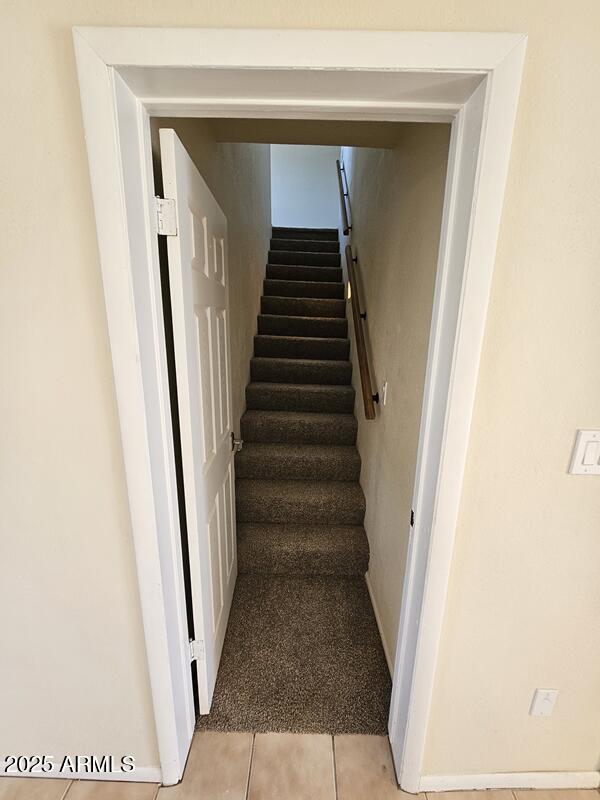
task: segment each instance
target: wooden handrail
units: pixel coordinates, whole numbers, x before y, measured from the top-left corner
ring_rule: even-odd
[[[338,180],[340,199],[340,203],[343,227],[343,233],[347,236],[352,228],[353,227],[349,224],[349,220],[346,202],[347,194],[344,189],[342,174],[343,169],[339,159],[336,160]]]
[[[348,276],[351,293],[351,301],[357,354],[363,399],[365,418],[369,420],[375,419],[375,403],[380,401],[378,393],[373,393],[362,321],[367,317],[365,313],[361,312],[358,293],[358,289],[354,265],[355,261],[349,244],[345,249]]]

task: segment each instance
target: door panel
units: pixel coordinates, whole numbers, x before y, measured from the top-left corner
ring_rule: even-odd
[[[228,320],[227,224],[225,216],[173,130],[160,129],[161,157],[165,197],[176,201],[177,235],[167,237],[168,255],[186,512],[187,516],[195,639],[204,642],[204,657],[196,661],[201,713],[209,713],[237,572],[235,529],[234,466],[231,444],[231,376]]]

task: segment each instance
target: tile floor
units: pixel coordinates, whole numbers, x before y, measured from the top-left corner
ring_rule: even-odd
[[[271,733],[264,734],[201,732],[195,735],[183,781],[175,787],[161,788],[154,784],[15,778],[0,777],[0,800],[409,800],[414,797],[397,789],[387,739],[383,737],[351,735],[330,737],[326,735]],[[420,800],[599,800],[600,794],[594,790],[454,792],[418,796]]]

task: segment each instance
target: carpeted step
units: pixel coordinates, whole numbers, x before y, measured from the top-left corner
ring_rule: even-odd
[[[340,253],[326,253],[314,252],[292,251],[284,251],[268,250],[268,263],[277,264],[308,265],[317,265],[339,267],[341,264],[341,258]]]
[[[256,335],[254,339],[254,355],[261,357],[275,357],[309,359],[348,360],[350,343],[348,339],[339,338]]]
[[[305,266],[281,264],[266,264],[266,278],[271,279],[309,281],[341,282],[343,278],[342,267]]]
[[[271,358],[253,357],[250,364],[251,372],[251,378],[253,382],[262,381],[277,383],[347,385],[351,383],[352,365],[350,361],[283,358]]]
[[[339,237],[337,229],[331,228],[326,228],[280,227],[276,226],[272,228],[272,237],[280,239],[286,238],[316,240],[329,240],[337,241]]]
[[[334,298],[343,299],[345,288],[343,283],[337,282],[313,281],[265,279],[263,293],[267,296],[306,298],[312,297],[317,298]]]
[[[251,409],[317,412],[353,414],[355,399],[355,389],[350,385],[345,386],[306,384],[289,384],[265,382],[249,383],[246,388],[246,408]]]
[[[261,299],[261,313],[278,315],[312,317],[345,317],[346,302],[341,299],[280,297],[264,296]]]
[[[237,527],[237,541],[238,573],[243,574],[316,575],[364,575],[368,567],[370,549],[363,526],[250,523],[240,523]]]
[[[337,338],[347,338],[347,318],[289,316],[272,314],[270,315],[258,315],[258,333],[262,335],[280,335]]]
[[[365,497],[358,482],[237,479],[236,484],[236,518],[240,522],[301,523],[356,525],[362,525],[364,520],[365,506]]]
[[[356,447],[345,445],[293,444],[248,442],[235,457],[235,470],[237,478],[266,479],[350,481],[358,481],[360,475],[361,459]]]
[[[339,241],[301,239],[281,238],[272,238],[270,241],[270,250],[278,251],[289,250],[301,252],[339,252]]]
[[[250,409],[243,414],[240,424],[242,437],[245,441],[254,442],[305,443],[352,445],[356,444],[357,421],[352,413],[316,413],[306,412],[254,410]]]

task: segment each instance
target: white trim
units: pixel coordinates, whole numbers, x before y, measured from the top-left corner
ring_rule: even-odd
[[[495,68],[524,36],[520,33],[422,32],[392,31],[202,28],[75,27],[75,31],[85,38],[106,64],[115,66],[182,67],[292,69],[402,70],[407,71],[484,73]]]
[[[371,602],[379,633],[386,661],[390,674],[393,678],[394,668],[391,656],[390,650],[385,637],[380,614],[374,594],[369,575],[369,571],[365,575],[365,580]]]
[[[441,248],[428,361],[413,506],[417,520],[409,543],[405,592],[402,608],[395,677],[401,690],[394,692],[390,717],[390,738],[396,762],[402,764],[401,785],[406,791],[417,791],[426,744],[427,729],[435,677],[471,421],[507,173],[526,45],[523,38],[506,56],[465,105],[453,126],[449,183],[445,206]],[[463,258],[460,298],[453,297],[452,271]],[[405,726],[399,714],[408,681],[402,672],[412,666]],[[417,641],[411,665],[412,648],[406,642],[417,625]],[[420,609],[412,606],[422,596]],[[451,340],[453,353],[447,353]],[[464,187],[471,181],[473,188]]]
[[[110,69],[75,31],[74,38],[93,195],[122,442],[147,654],[163,783],[176,782],[182,775],[194,727],[193,705],[187,643],[179,527],[162,311],[155,308],[160,299],[157,244],[150,232],[149,214],[135,217],[127,208],[137,199],[126,191],[139,193],[138,204],[142,210],[148,206],[149,134],[144,138],[139,116],[146,113],[114,71]]]
[[[411,532],[394,675],[390,737],[401,786],[418,792],[475,389],[526,40],[523,34],[273,30],[110,28],[75,28],[74,35],[104,285],[153,702],[163,783],[175,783],[182,774],[193,726],[185,628],[182,575],[156,243],[150,221],[151,166],[148,145],[148,108],[171,113],[174,102],[189,115],[203,116],[220,104],[213,99],[187,98],[184,103],[162,96],[138,98],[119,76],[119,68],[186,68],[232,69],[259,82],[260,70],[277,70],[270,83],[281,94],[278,99],[247,90],[244,101],[230,103],[230,115],[260,116],[268,103],[269,117],[300,116],[318,104],[320,119],[340,113],[356,119],[422,119],[422,114],[445,116],[450,110],[441,83],[425,109],[398,91],[370,106],[359,92],[361,74],[375,70],[402,73],[418,71],[433,76],[483,76],[454,117],[437,282],[424,397],[415,488],[416,525]],[[355,98],[323,97],[309,102],[294,89],[293,72],[301,68],[315,71],[315,88],[328,70],[345,71]]]
[[[588,772],[531,772],[499,773],[464,775],[428,775],[421,778],[419,791],[424,792],[466,791],[471,790],[502,789],[594,789],[600,787],[600,772],[592,771]]]
[[[115,771],[98,773],[81,771],[75,772],[59,772],[55,771],[46,773],[39,772],[23,773],[7,772],[4,770],[0,770],[0,777],[21,778],[25,779],[30,778],[73,780],[114,781],[140,783],[153,783],[157,784],[161,783],[161,771],[160,766],[148,766],[136,767],[134,771],[130,772]]]
[[[358,101],[354,103],[338,102],[329,100],[305,102],[263,99],[259,108],[245,98],[218,101],[213,98],[200,98],[192,104],[188,99],[170,98],[139,98],[150,114],[173,117],[194,117],[261,118],[272,119],[275,113],[278,119],[370,120],[424,122],[451,122],[460,109],[460,105],[405,102],[385,103],[365,101]]]

